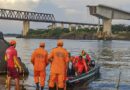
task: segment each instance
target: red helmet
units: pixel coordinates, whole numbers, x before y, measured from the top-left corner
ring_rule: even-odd
[[[60,38],[57,42],[57,46],[63,46],[63,42]]]
[[[11,44],[9,45],[16,45],[16,41],[15,40],[11,40],[9,43]]]
[[[42,47],[46,46],[45,45],[45,43],[44,42],[40,42],[39,46]]]

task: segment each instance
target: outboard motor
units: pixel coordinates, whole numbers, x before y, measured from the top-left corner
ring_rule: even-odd
[[[90,65],[91,67],[95,67],[95,60],[91,60]]]
[[[68,76],[75,76],[75,70],[72,62],[70,61],[68,66],[67,75]]]
[[[3,33],[1,31],[0,33],[0,39],[5,39],[3,37]]]

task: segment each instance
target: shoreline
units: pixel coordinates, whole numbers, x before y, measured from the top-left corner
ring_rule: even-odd
[[[23,37],[21,38],[28,39],[61,39],[74,40],[103,40],[104,41],[103,39],[81,39],[79,38],[80,39],[75,38],[77,39],[71,38],[47,38],[35,37],[24,37],[26,38]],[[116,38],[118,39],[108,39],[104,40],[107,41],[116,40],[129,41],[130,41],[130,38],[124,39],[120,39]],[[17,38],[17,37],[16,36],[16,38]]]
[[[93,28],[91,29],[85,28],[87,29],[81,29],[75,30],[75,29],[71,31],[69,29],[65,29],[57,28],[53,30],[45,29],[47,30],[43,29],[38,29],[36,30],[32,29],[31,28],[27,34],[27,36],[23,38],[31,38],[35,39],[33,38],[40,39],[64,39],[79,40],[105,40],[103,39],[112,40],[130,40],[130,31],[117,31],[117,30],[112,32],[111,35],[111,37],[106,37],[105,38],[104,33],[103,34],[101,30],[100,33],[97,33],[97,30]]]

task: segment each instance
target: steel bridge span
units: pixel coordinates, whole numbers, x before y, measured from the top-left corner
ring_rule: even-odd
[[[97,26],[97,24],[87,23],[74,22],[60,21],[55,20],[55,18],[53,14],[43,13],[34,12],[24,11],[17,10],[5,9],[0,9],[0,19],[10,20],[14,20],[23,21],[23,28],[22,35],[25,36],[26,36],[29,30],[30,25],[30,21],[35,22],[41,22],[52,23],[52,27],[50,28],[54,29],[52,28],[56,28],[56,23],[60,23],[62,28],[64,28],[64,24],[68,24],[69,25],[69,29],[71,30],[71,26],[72,24],[79,25],[86,25]]]

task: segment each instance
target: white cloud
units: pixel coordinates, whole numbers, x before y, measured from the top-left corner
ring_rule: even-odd
[[[56,18],[56,20],[72,21],[79,22],[97,23],[97,19],[93,18],[93,16],[89,15],[89,11],[86,6],[88,5],[103,4],[114,7],[121,9],[130,11],[129,9],[130,7],[130,0],[0,0],[0,8],[15,9],[22,10],[26,10],[33,11],[38,10],[38,12],[40,12],[47,11],[48,13],[50,12],[54,14]],[[117,20],[119,21],[113,21],[113,23],[122,23],[127,24],[127,22],[130,24],[130,22],[127,21],[123,21]],[[8,25],[14,25],[14,32],[16,28],[16,26],[15,28],[17,22],[13,22],[13,23]],[[2,24],[5,20],[0,23],[1,24],[0,27],[5,27],[6,25],[6,21],[5,24]],[[18,28],[16,29],[20,31],[21,28]],[[8,30],[8,26],[7,28],[7,32],[9,32]],[[2,28],[5,29],[2,31],[5,31],[6,28]],[[21,23],[20,25],[22,26]],[[33,25],[34,26],[37,24]]]
[[[40,1],[41,0],[0,0],[0,8],[14,9],[26,10],[30,10],[35,7],[39,5]]]
[[[41,0],[31,0],[34,2],[39,2]]]
[[[74,9],[66,9],[66,13],[68,14],[72,14],[72,15],[77,13],[78,12]]]
[[[57,6],[57,7],[65,9],[70,9],[68,8],[72,9],[76,9],[77,11],[82,8],[86,8],[84,7],[88,5],[103,4],[113,6],[119,8],[121,8],[127,4],[129,4],[130,6],[130,0],[51,0],[49,1]]]
[[[0,0],[0,8],[11,9],[18,10],[33,11],[33,9],[39,6],[40,0]],[[0,20],[0,30],[4,32],[5,33],[21,33],[22,28],[23,26],[22,27],[22,22],[18,21],[3,20]]]
[[[74,19],[81,22],[89,19],[89,21],[94,22],[96,20],[97,22],[97,19],[92,19],[92,17],[90,17],[89,12],[90,11],[88,11],[86,6],[89,5],[95,5],[102,4],[114,7],[125,10],[129,10],[129,8],[128,8],[130,5],[130,0],[48,0],[49,2],[53,4],[59,8],[60,8],[64,11],[66,16],[71,18],[70,19],[70,20],[74,20]],[[87,17],[88,19],[85,18]]]
[[[10,3],[23,2],[39,2],[41,0],[0,0],[1,3]]]

